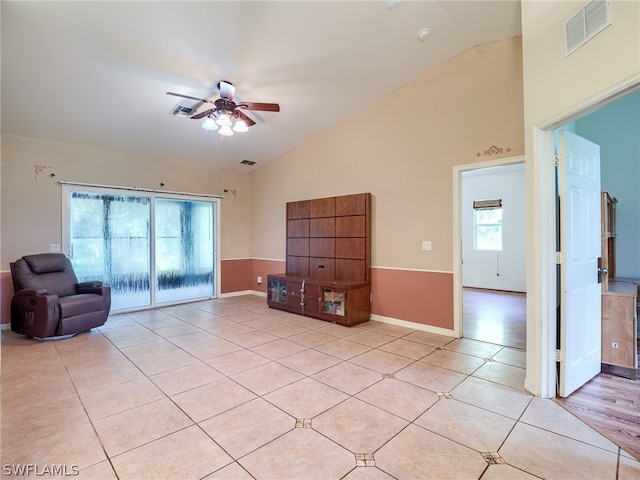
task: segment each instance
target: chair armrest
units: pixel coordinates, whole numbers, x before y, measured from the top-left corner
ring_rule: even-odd
[[[76,284],[76,292],[79,294],[89,293],[93,293],[103,295],[102,281],[90,281],[88,282],[84,282]]]
[[[15,294],[11,301],[11,317],[12,329],[18,328],[20,333],[43,338],[54,335],[59,321],[59,308],[58,303],[59,299],[58,295],[52,294],[48,294],[45,289],[24,289]]]
[[[103,286],[102,281],[91,281],[89,282],[83,282],[76,285],[76,293],[81,294],[96,294],[100,295],[104,298],[107,315],[109,314],[111,303],[111,286]]]
[[[49,294],[48,290],[44,289],[39,289],[27,288],[25,289],[20,290],[14,295],[17,296],[21,297],[40,296],[49,295]]]

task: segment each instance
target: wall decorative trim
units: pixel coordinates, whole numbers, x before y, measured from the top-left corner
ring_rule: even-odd
[[[492,145],[482,153],[481,152],[477,152],[476,156],[478,157],[485,156],[492,156],[510,152],[512,151],[511,147],[506,147],[506,148],[495,146],[497,145]]]

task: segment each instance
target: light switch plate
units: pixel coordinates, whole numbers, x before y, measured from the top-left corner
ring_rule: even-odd
[[[432,247],[431,241],[422,241],[422,250],[425,251],[430,251]]]

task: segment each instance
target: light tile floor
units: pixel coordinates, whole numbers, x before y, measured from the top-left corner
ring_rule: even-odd
[[[114,316],[101,328],[62,340],[37,341],[2,331],[2,463],[4,476],[16,476],[20,467],[33,478],[62,478],[67,474],[89,479],[395,479],[640,479],[640,463],[552,401],[537,398],[524,391],[524,352],[468,339],[457,339],[373,321],[349,328],[269,309],[261,296],[242,296]]]

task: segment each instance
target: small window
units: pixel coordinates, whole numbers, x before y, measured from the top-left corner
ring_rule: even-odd
[[[502,207],[495,207],[493,208],[488,208],[474,209],[474,247],[475,251],[502,251]]]

